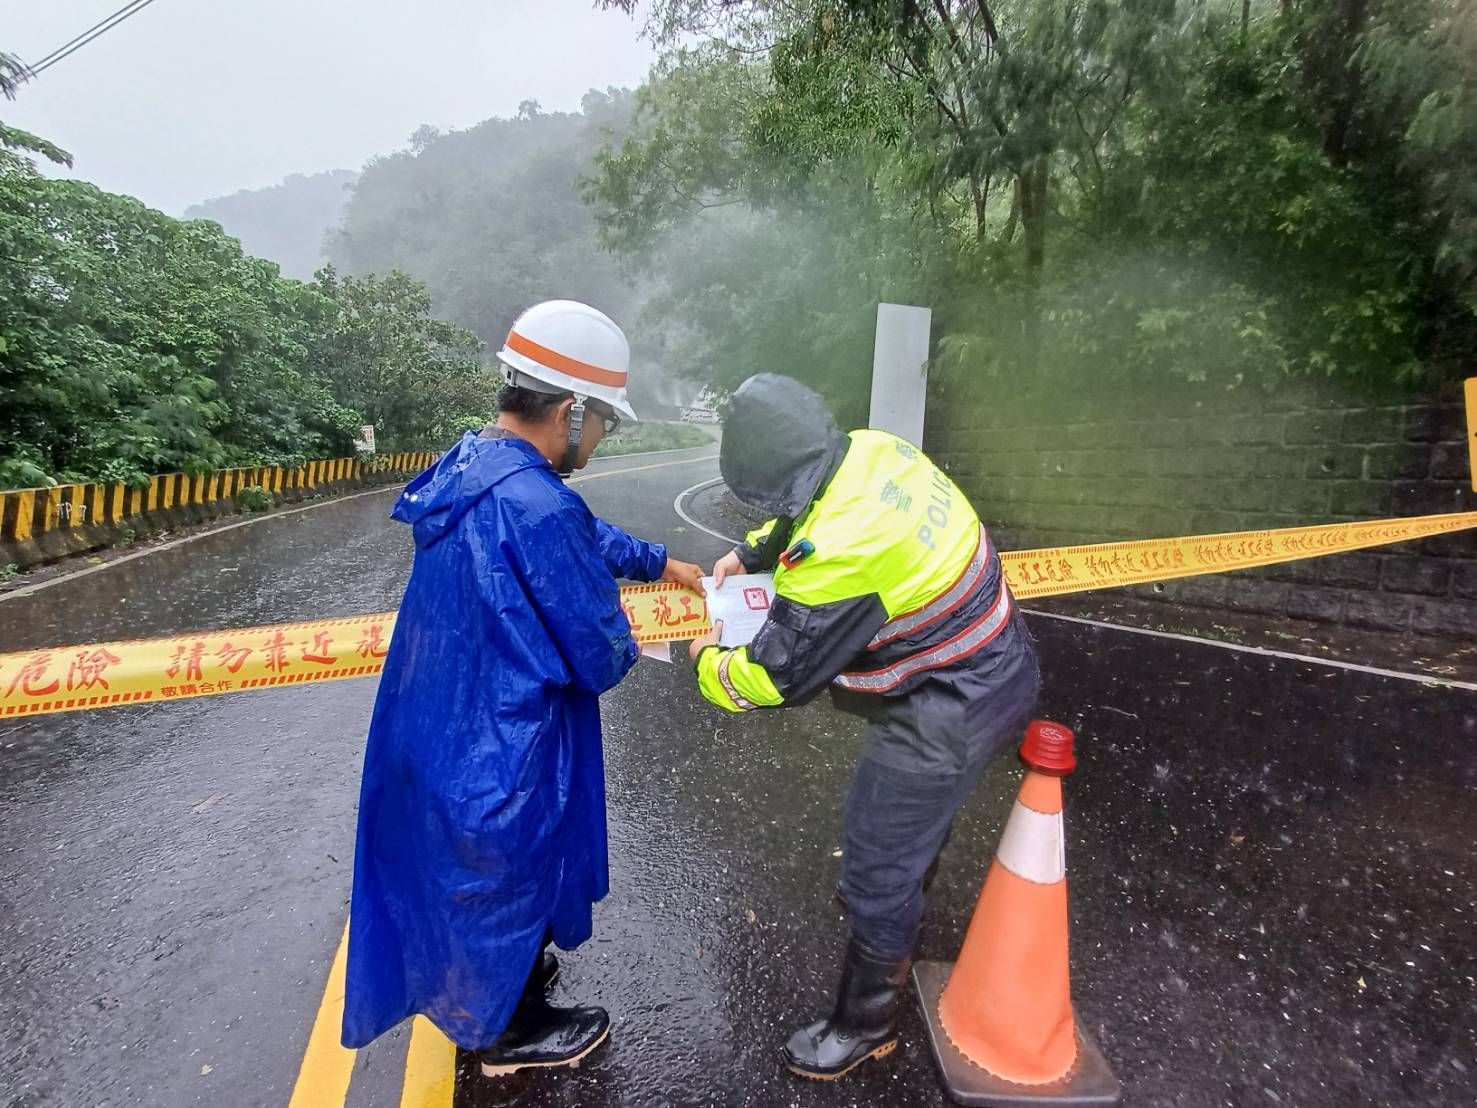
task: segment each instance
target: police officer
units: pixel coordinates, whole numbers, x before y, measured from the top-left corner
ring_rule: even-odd
[[[924,876],[988,763],[1027,723],[1040,686],[1034,647],[1004,580],[996,550],[970,503],[950,479],[917,448],[892,434],[865,429],[842,435],[820,396],[791,378],[763,373],[748,379],[731,397],[720,454],[721,475],[734,495],[774,516],[714,567],[714,576],[773,570],[776,599],[763,627],[747,647],[722,649],[715,632],[691,645],[699,686],[707,700],[734,713],[802,704],[829,688],[836,707],[867,719],[866,739],[844,806],[841,887],[851,915],[852,933],[832,1014],[794,1033],[785,1047],[786,1064],[801,1076],[831,1080],[895,1047],[897,1008],[924,911]]]

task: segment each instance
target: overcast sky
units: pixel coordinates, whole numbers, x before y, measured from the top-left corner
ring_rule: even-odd
[[[290,173],[360,167],[368,157],[401,148],[415,127],[426,122],[445,130],[515,113],[520,100],[537,99],[545,110],[576,110],[586,89],[640,84],[655,56],[649,43],[638,39],[639,24],[617,11],[596,11],[591,0],[157,0],[23,87],[14,103],[0,100],[0,118],[59,144],[74,155],[76,175],[176,215],[196,201],[277,182]],[[34,62],[124,5],[126,0],[3,0],[0,50]]]

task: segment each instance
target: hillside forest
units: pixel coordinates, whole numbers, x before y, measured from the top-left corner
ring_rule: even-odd
[[[43,169],[70,156],[42,137],[0,127],[0,487],[83,479],[136,481],[151,472],[342,454],[362,422],[393,447],[436,446],[490,415],[496,383],[488,358],[521,306],[552,295],[586,299],[618,318],[633,339],[638,404],[671,407],[674,376],[721,392],[761,368],[793,373],[822,390],[844,423],[864,421],[875,305],[885,300],[933,307],[933,373],[978,385],[978,400],[1027,380],[1082,393],[1131,393],[1175,380],[1240,391],[1299,381],[1316,388],[1400,392],[1469,374],[1477,352],[1477,7],[1472,0],[779,0],[604,0],[641,20],[662,58],[638,90],[591,90],[577,112],[545,112],[536,101],[461,131],[426,126],[358,171],[321,174],[195,206],[183,221]],[[0,91],[11,94],[22,63],[2,56]]]

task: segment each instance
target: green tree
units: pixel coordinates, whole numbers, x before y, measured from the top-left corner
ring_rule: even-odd
[[[488,346],[500,346],[510,322],[530,303],[558,296],[585,300],[618,317],[629,314],[637,298],[619,264],[596,248],[593,217],[581,201],[578,182],[588,172],[605,131],[626,125],[629,94],[613,91],[587,93],[581,113],[546,113],[527,100],[515,119],[490,119],[466,130],[443,133],[423,127],[413,138],[411,149],[370,160],[353,190],[341,224],[328,243],[328,257],[341,272],[356,275],[402,271],[429,287],[438,314],[476,333]]]
[[[657,286],[643,319],[644,329],[661,336],[664,358],[675,370],[727,389],[760,367],[796,372],[822,391],[848,419],[864,416],[873,306],[878,299],[913,299],[926,273],[919,260],[938,239],[915,222],[915,205],[905,198],[907,168],[888,156],[884,132],[897,130],[898,110],[891,85],[879,80],[848,98],[831,95],[847,83],[840,68],[808,90],[803,101],[813,112],[788,112],[776,90],[767,64],[752,55],[760,46],[723,42],[674,51],[638,95],[631,131],[598,158],[597,173],[584,190],[600,219],[602,240]]]
[[[442,132],[424,126],[411,136],[410,149],[370,160],[352,194],[339,229],[330,236],[327,255],[340,272],[354,275],[383,274],[398,270],[427,285],[437,314],[475,333],[491,351],[500,348],[515,317],[530,304],[555,297],[589,302],[621,322],[631,340],[637,372],[632,375],[633,402],[645,415],[675,402],[665,371],[680,353],[666,325],[640,313],[651,294],[651,279],[638,279],[632,260],[601,250],[594,215],[581,198],[581,181],[594,172],[594,158],[606,140],[617,141],[630,124],[632,96],[624,90],[588,91],[578,113],[546,112],[533,100],[523,102],[515,119],[490,119],[465,130]]]
[[[965,224],[977,239],[995,230],[1009,241],[1020,233],[1028,277],[1037,279],[1044,261],[1054,175],[1071,172],[1087,188],[1135,87],[1151,77],[1172,37],[1174,3],[1158,0],[1012,0],[899,3],[894,0],[813,0],[809,3],[714,4],[684,0],[657,3],[657,18],[670,42],[680,35],[717,35],[723,47],[741,56],[765,55],[772,92],[750,126],[750,136],[792,165],[810,167],[876,142],[891,148],[912,172],[912,183],[928,190],[936,215]],[[1003,228],[992,222],[992,203],[1007,207]],[[734,23],[734,8],[742,8],[749,18]]]
[[[23,153],[6,153],[0,167],[0,487],[23,487],[70,480],[142,482],[149,474],[232,465],[287,464],[347,453],[364,411],[380,425],[391,445],[433,445],[487,418],[492,392],[480,371],[476,336],[432,317],[426,288],[405,277],[340,280],[330,269],[314,285],[283,279],[275,264],[248,256],[211,221],[181,221],[80,181],[47,179]]]
[[[0,168],[0,263],[7,292],[0,303],[0,439],[9,447],[0,463],[0,483],[9,487],[75,477],[137,481],[150,473],[197,469],[246,460],[276,461],[319,455],[346,447],[353,416],[336,405],[324,387],[301,373],[311,337],[303,323],[300,287],[281,281],[273,264],[248,257],[212,223],[184,223],[83,182],[47,180],[26,165]]]
[[[1346,66],[1358,76],[1359,97],[1349,115],[1358,138],[1350,154],[1356,168],[1377,190],[1411,198],[1399,217],[1422,233],[1409,241],[1414,248],[1407,264],[1423,275],[1427,318],[1437,321],[1431,343],[1453,357],[1475,355],[1468,324],[1477,307],[1477,4],[1470,0],[1410,0],[1404,3],[1370,3],[1362,10],[1367,20],[1347,47]]]
[[[444,445],[463,430],[481,427],[494,412],[498,382],[479,361],[480,341],[466,330],[433,317],[430,290],[397,270],[381,278],[342,276],[330,265],[319,272],[312,287],[327,301],[328,308],[317,321],[322,333],[312,352],[311,363],[328,384],[337,400],[360,414],[377,429],[377,439],[387,450]]]
[[[55,163],[72,166],[71,156],[65,151],[44,139],[8,125],[0,119],[0,166],[20,167],[24,160],[13,151],[38,154]],[[20,85],[31,77],[30,69],[17,57],[0,51],[0,96],[13,101]]]
[[[1289,0],[1228,3],[1161,0],[993,0],[984,4],[882,0],[728,3],[711,0],[662,0],[647,7],[649,33],[669,46],[652,82],[638,92],[636,125],[603,157],[589,195],[611,248],[673,271],[670,291],[692,318],[726,333],[688,336],[689,345],[712,352],[714,380],[730,381],[730,336],[761,334],[747,319],[776,321],[767,345],[796,351],[800,374],[838,382],[849,379],[808,342],[825,333],[836,350],[861,350],[868,312],[858,311],[844,338],[824,324],[832,292],[873,299],[911,297],[935,307],[936,367],[944,374],[1042,375],[1080,387],[1179,378],[1239,386],[1301,374],[1390,383],[1447,371],[1473,352],[1471,284],[1477,192],[1471,0]],[[766,251],[785,271],[764,273],[740,292],[699,276],[706,255],[682,244],[712,240],[722,227],[724,261]]]

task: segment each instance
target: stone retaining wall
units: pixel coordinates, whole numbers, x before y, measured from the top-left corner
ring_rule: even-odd
[[[1465,416],[1458,386],[1395,399],[1291,388],[1282,393],[1234,393],[1184,384],[1139,401],[1128,395],[1063,395],[1061,390],[1024,391],[943,380],[930,397],[926,448],[972,498],[1005,549],[1236,531],[1477,509],[1477,495],[1471,491]],[[1257,570],[1132,588],[1134,594],[1180,603],[1310,619],[1362,628],[1477,641],[1477,534],[1468,533]]]

